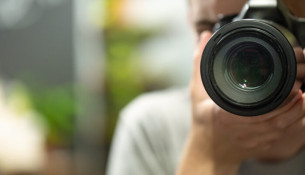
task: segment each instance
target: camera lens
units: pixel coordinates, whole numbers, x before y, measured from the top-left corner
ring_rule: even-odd
[[[214,102],[227,111],[238,115],[247,116],[255,116],[269,112],[283,103],[289,94],[294,84],[296,75],[296,62],[293,49],[285,34],[287,32],[275,25],[264,21],[247,19],[232,22],[224,26],[215,32],[207,44],[202,55],[201,66],[201,77],[206,91]]]
[[[262,102],[276,91],[280,83],[283,73],[282,62],[279,60],[280,56],[276,51],[276,49],[269,43],[265,41],[266,39],[263,35],[259,35],[254,32],[247,32],[245,33],[239,33],[233,34],[229,37],[222,40],[222,43],[215,48],[215,56],[212,63],[212,68],[213,72],[211,76],[214,87],[225,100],[242,106],[254,105]]]
[[[247,43],[243,43],[236,46],[229,52],[227,67],[227,71],[232,82],[237,86],[241,88],[246,90],[250,90],[261,87],[265,82],[269,79],[273,72],[273,63],[272,58],[269,52],[263,47],[255,43],[249,42]]]

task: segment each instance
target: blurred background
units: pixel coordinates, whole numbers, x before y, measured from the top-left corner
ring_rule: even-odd
[[[191,30],[187,21],[187,0],[181,0],[7,0],[0,0],[0,175],[104,175],[107,163],[107,159],[113,135],[120,110],[141,93],[159,90],[175,86],[187,86],[191,70],[193,44]]]

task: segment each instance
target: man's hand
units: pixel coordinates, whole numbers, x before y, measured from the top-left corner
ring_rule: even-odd
[[[303,92],[302,96],[292,108],[288,110],[283,113],[277,115],[277,117],[274,117],[271,122],[281,127],[286,128],[283,136],[275,142],[273,144],[271,149],[260,153],[257,157],[258,159],[269,160],[279,160],[288,158],[296,154],[304,147],[305,143],[305,101],[305,95]],[[294,49],[298,65],[297,66],[297,76],[295,86],[293,91],[297,91],[300,87],[302,83],[305,84],[305,51],[299,47]]]
[[[298,69],[297,80],[291,93],[283,105],[270,113],[255,117],[245,117],[239,116],[226,112],[215,104],[208,96],[203,87],[200,75],[200,66],[201,54],[205,46],[211,35],[209,32],[204,32],[201,36],[200,41],[194,55],[194,66],[192,79],[190,85],[192,104],[192,115],[193,113],[192,125],[187,144],[181,164],[178,170],[178,174],[189,174],[193,175],[200,174],[208,174],[213,175],[220,174],[233,175],[237,172],[240,162],[250,157],[263,157],[275,145],[277,145],[282,138],[287,135],[285,130],[300,130],[305,128],[302,122],[305,115],[305,103],[304,98],[299,90],[300,86],[305,79],[304,67],[304,53],[299,49],[295,49],[298,65]],[[297,145],[296,149],[300,149],[304,144],[300,141]],[[279,146],[278,150],[281,150]]]

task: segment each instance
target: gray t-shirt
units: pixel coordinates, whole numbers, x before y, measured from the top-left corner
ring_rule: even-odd
[[[140,96],[131,103],[122,111],[112,145],[107,171],[106,175],[174,175],[177,166],[180,160],[190,127],[191,117],[191,112],[190,99],[188,89],[171,89],[163,91],[151,93]],[[251,160],[244,161],[240,166],[239,175],[305,175],[305,150],[297,155],[285,161],[275,164],[266,164]]]

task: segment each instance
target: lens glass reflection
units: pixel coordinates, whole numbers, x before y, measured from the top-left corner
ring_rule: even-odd
[[[244,43],[237,46],[231,50],[227,66],[227,71],[232,82],[236,85],[243,89],[249,89],[258,88],[262,86],[270,77],[273,73],[274,66],[272,58],[269,52],[265,48],[253,43],[249,44]]]

